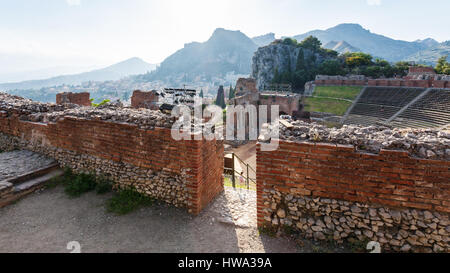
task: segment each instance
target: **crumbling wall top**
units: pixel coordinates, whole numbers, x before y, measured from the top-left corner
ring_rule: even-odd
[[[141,129],[152,129],[156,127],[171,128],[176,119],[160,111],[156,111],[145,109],[135,109],[125,108],[117,104],[112,103],[108,103],[99,107],[83,107],[73,104],[65,104],[61,105],[46,103],[41,103],[4,93],[0,93],[0,111],[3,116],[18,115],[22,121],[46,123],[54,122],[67,117],[75,117],[93,120],[100,120],[121,123],[126,123],[138,125]]]
[[[355,149],[371,153],[378,153],[382,150],[396,150],[405,151],[414,157],[427,159],[450,160],[450,133],[442,130],[430,129],[391,129],[387,127],[379,126],[368,126],[368,127],[349,125],[345,125],[341,128],[329,128],[323,125],[312,123],[307,123],[302,121],[282,120],[279,131],[281,140],[297,142],[315,142],[348,145],[353,145]],[[268,130],[274,130],[273,124],[269,126]],[[263,139],[270,139],[267,136]],[[267,134],[267,131],[262,133]]]

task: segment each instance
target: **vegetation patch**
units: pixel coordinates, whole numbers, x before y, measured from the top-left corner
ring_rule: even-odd
[[[339,116],[343,116],[352,104],[351,102],[331,99],[319,98],[306,98],[305,101],[305,110],[309,112],[316,112],[329,113],[334,114]]]
[[[68,180],[64,181],[65,191],[65,193],[71,197],[78,197],[85,193],[92,191],[96,188],[95,176],[91,174],[86,174],[82,173],[82,174],[77,175]]]
[[[254,182],[250,181],[249,182],[249,187],[248,187],[245,182],[244,184],[240,183],[238,174],[236,177],[235,187],[238,188],[248,190],[256,191],[256,185]],[[224,179],[224,186],[227,187],[233,187],[233,185],[232,178],[226,177]]]
[[[122,190],[115,194],[116,195],[107,201],[107,211],[113,213],[120,215],[124,215],[134,211],[142,207],[147,207],[153,205],[155,201],[153,198],[149,197],[138,192],[135,189],[130,188]]]
[[[314,93],[314,96],[324,97],[337,98],[352,100],[353,100],[358,96],[362,89],[362,87],[358,86],[317,86]]]
[[[112,191],[112,186],[113,182],[107,178],[103,176],[100,176],[96,178],[96,185],[95,190],[97,194],[104,194],[108,193]]]
[[[93,174],[88,174],[84,173],[78,174],[74,174],[70,168],[65,168],[63,176],[53,178],[46,184],[46,188],[49,189],[54,188],[59,185],[63,185],[65,193],[71,197],[79,197],[83,194],[95,190],[97,194],[104,194],[112,191],[112,181],[103,176],[96,176]]]
[[[105,105],[111,101],[107,99],[106,99],[97,104],[98,103],[94,103],[95,99],[91,99],[90,102],[91,100],[92,107],[97,107],[95,108]]]
[[[272,226],[263,226],[258,228],[260,234],[266,235],[270,237],[275,237],[277,233],[277,228]]]

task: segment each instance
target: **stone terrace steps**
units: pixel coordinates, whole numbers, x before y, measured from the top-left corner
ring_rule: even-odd
[[[46,174],[21,183],[14,186],[14,192],[19,192],[27,190],[34,188],[37,188],[41,186],[45,185],[45,183],[49,181],[53,178],[61,176],[64,172],[60,169],[56,169],[58,170],[53,170]]]
[[[53,163],[53,164],[33,170],[29,172],[4,181],[0,181],[0,208],[4,207],[29,194],[45,186],[45,184],[53,178],[61,176],[63,172],[59,167],[58,163]]]

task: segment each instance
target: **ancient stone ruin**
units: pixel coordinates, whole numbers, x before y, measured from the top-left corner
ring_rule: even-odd
[[[131,100],[131,107],[137,109],[142,108],[154,110],[159,110],[159,107],[157,103],[159,100],[159,93],[156,91],[152,91],[146,92],[138,90],[136,90],[135,92],[134,90]]]
[[[91,106],[90,94],[85,92],[86,93],[77,93],[67,92],[65,93],[60,93],[56,95],[56,104],[60,105],[63,104],[75,104],[81,106]]]
[[[192,214],[197,214],[218,194],[223,191],[223,144],[221,140],[193,140],[175,141],[171,135],[171,127],[176,119],[159,111],[140,109],[123,108],[114,104],[106,104],[100,107],[81,107],[74,104],[55,105],[35,102],[0,92],[0,150],[25,149],[45,155],[55,160],[62,167],[69,167],[76,172],[90,172],[111,178],[115,183],[116,188],[133,187],[142,193],[166,202],[175,206],[184,208]],[[0,199],[10,194],[13,189],[10,185],[0,190]]]
[[[319,86],[324,85],[351,86],[353,85],[358,86],[382,86],[386,87],[390,86],[395,87],[407,87],[430,88],[450,88],[450,76],[446,75],[439,75],[435,73],[433,68],[425,67],[410,67],[408,75],[402,78],[384,78],[376,79],[368,78],[362,75],[337,76],[317,75],[313,85]],[[304,89],[310,90],[311,83],[307,83]]]
[[[271,140],[279,145],[276,151],[263,151],[258,143],[257,152],[257,195],[258,225],[262,227],[279,229],[286,227],[299,231],[304,237],[319,240],[332,240],[340,243],[346,241],[379,242],[383,251],[420,252],[450,252],[450,246],[450,134],[436,130],[405,130],[371,127],[345,126],[340,129],[332,129],[319,125],[313,125],[297,121],[284,121],[282,125],[280,138]]]

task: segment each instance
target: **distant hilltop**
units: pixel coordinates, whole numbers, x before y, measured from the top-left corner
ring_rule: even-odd
[[[78,74],[58,76],[46,79],[38,80],[33,80],[14,83],[6,83],[0,84],[0,90],[9,90],[32,89],[39,89],[45,87],[64,85],[78,85],[84,82],[93,81],[103,81],[118,80],[125,77],[149,72],[155,69],[156,65],[147,63],[139,58],[135,57],[129,59],[102,69],[95,70]]]

